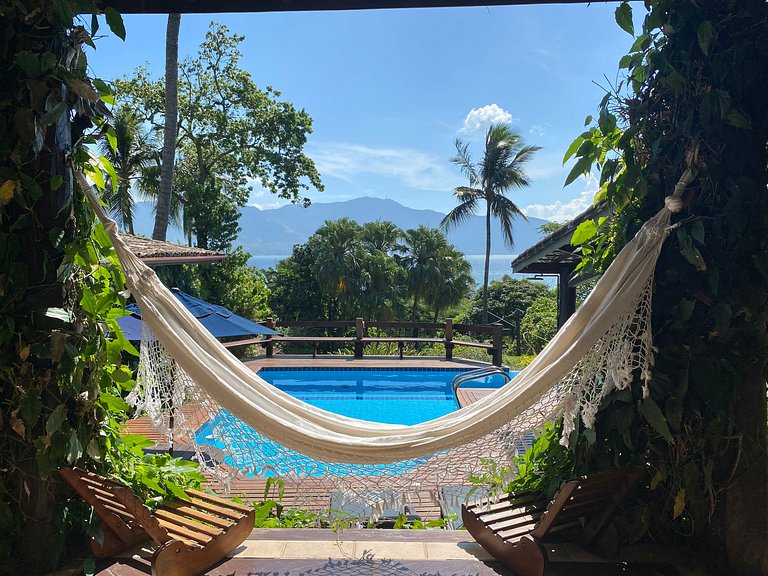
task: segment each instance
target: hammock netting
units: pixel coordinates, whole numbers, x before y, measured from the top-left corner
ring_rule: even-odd
[[[563,443],[580,421],[592,428],[600,403],[614,389],[627,389],[638,375],[646,393],[653,361],[650,320],[654,268],[662,245],[669,233],[671,213],[681,209],[677,195],[670,196],[666,206],[627,244],[594,288],[591,294],[534,361],[508,384],[468,406],[434,420],[410,426],[377,423],[341,416],[307,404],[270,385],[236,358],[209,334],[157,278],[154,272],[128,250],[82,175],[77,178],[112,238],[129,287],[142,312],[142,338],[136,387],[129,397],[138,414],[146,413],[158,427],[177,443],[189,444],[207,475],[226,485],[236,476],[275,477],[341,492],[346,498],[370,504],[374,510],[385,506],[380,494],[395,494],[404,504],[427,493],[438,499],[440,486],[467,484],[468,475],[480,473],[487,458],[514,471],[513,458],[524,450],[544,423],[564,417]]]

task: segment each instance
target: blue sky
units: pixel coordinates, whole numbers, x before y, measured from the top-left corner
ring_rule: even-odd
[[[451,189],[467,183],[451,161],[456,136],[470,141],[474,157],[480,158],[483,134],[490,121],[510,121],[528,143],[542,146],[527,171],[533,183],[527,189],[510,191],[510,196],[529,215],[562,221],[587,208],[596,189],[594,179],[581,179],[564,189],[562,185],[569,168],[562,166],[562,156],[573,138],[582,131],[585,117],[594,113],[607,85],[616,83],[619,58],[629,49],[633,39],[616,25],[613,14],[617,3],[599,4],[291,13],[184,15],[181,22],[180,59],[194,55],[212,19],[245,36],[242,65],[260,86],[270,85],[281,91],[283,98],[308,111],[315,123],[305,152],[316,161],[326,191],[307,193],[314,202],[329,202],[364,196],[390,198],[408,206],[448,212],[455,204]],[[102,38],[88,60],[94,75],[106,79],[128,75],[139,65],[147,63],[152,74],[160,78],[164,66],[165,16],[124,16],[128,39]],[[262,208],[276,207],[281,201],[255,187],[250,203]]]

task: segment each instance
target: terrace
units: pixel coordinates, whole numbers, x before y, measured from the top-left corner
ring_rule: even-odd
[[[629,71],[636,98],[626,101],[618,120],[630,126],[619,140],[622,131],[608,108],[593,135],[602,147],[613,127],[627,163],[601,166],[624,216],[642,219],[661,208],[672,190],[686,193],[668,199],[686,212],[676,217],[671,246],[664,249],[653,285],[655,314],[664,320],[654,327],[655,375],[642,397],[627,403],[632,432],[642,434],[657,470],[648,498],[673,534],[692,533],[686,543],[713,562],[707,566],[729,565],[732,574],[765,574],[766,556],[766,287],[765,243],[766,126],[764,76],[766,56],[764,1],[744,0],[737,11],[728,3],[666,2],[661,0],[646,3],[657,23],[649,23],[639,50],[621,65]],[[43,8],[5,22],[12,64],[7,71],[7,148],[11,148],[0,195],[5,235],[11,241],[1,276],[14,290],[4,290],[4,554],[38,567],[50,561],[41,554],[57,546],[40,546],[54,535],[53,508],[58,502],[54,468],[78,460],[97,429],[92,403],[83,411],[82,374],[106,375],[92,276],[78,276],[87,297],[73,303],[88,321],[76,326],[62,311],[64,295],[71,295],[58,273],[66,251],[86,243],[91,253],[82,252],[83,268],[107,275],[115,271],[98,266],[109,245],[95,235],[87,238],[91,223],[70,180],[73,100],[62,100],[62,77],[50,66],[77,58],[63,58],[63,46],[54,37],[62,31],[72,31],[72,19],[65,9],[49,15]],[[294,535],[255,532],[240,551],[244,556],[213,571],[291,573],[503,572],[491,563],[464,565],[456,550],[466,548],[461,539],[447,543],[446,536],[416,535],[413,547],[369,544],[366,536],[353,535],[351,548],[329,543],[334,536],[310,532]],[[129,11],[269,10],[473,5],[473,2],[114,2],[111,5]],[[673,565],[550,565],[548,573],[688,573],[699,558],[677,545],[669,554],[654,546],[652,560]],[[74,66],[65,70],[70,88],[83,100],[98,104],[99,96]],[[35,43],[16,42],[16,35],[29,41],[28,18],[40,18],[44,25],[34,27]],[[596,161],[581,147],[577,156],[586,173]],[[631,32],[624,3],[616,10],[620,26]],[[147,573],[146,562],[129,559],[127,569]],[[436,555],[447,558],[448,565],[417,564]],[[121,573],[121,559],[104,573]],[[633,438],[619,439],[617,455]],[[91,362],[83,352],[103,354]]]

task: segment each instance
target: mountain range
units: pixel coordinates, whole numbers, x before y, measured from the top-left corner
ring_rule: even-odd
[[[326,221],[347,217],[361,224],[378,220],[389,220],[404,230],[422,226],[437,227],[445,214],[433,210],[415,209],[404,206],[392,200],[369,197],[361,197],[342,202],[314,203],[307,208],[297,205],[288,205],[273,209],[262,210],[252,206],[242,207],[240,223],[241,231],[235,243],[253,255],[291,255],[293,245],[303,243]],[[499,226],[495,225],[492,230],[492,245],[494,253],[520,253],[543,237],[538,228],[548,221],[530,216],[527,222],[519,218],[513,223],[514,250],[504,245]],[[473,216],[460,226],[451,229],[447,234],[447,239],[465,254],[483,254],[485,250],[485,229],[483,216]],[[153,226],[152,203],[137,203],[134,221],[137,233],[150,236]],[[183,244],[183,234],[178,229],[169,231],[167,240]]]

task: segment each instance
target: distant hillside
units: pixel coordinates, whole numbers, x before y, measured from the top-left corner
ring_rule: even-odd
[[[274,209],[264,210],[249,206],[242,209],[238,242],[248,252],[254,255],[289,255],[294,244],[304,243],[325,221],[346,217],[361,223],[379,220],[389,220],[404,230],[422,225],[437,227],[445,214],[431,210],[419,210],[403,206],[395,201],[369,197],[364,197],[343,202],[313,203],[308,209],[295,205],[289,205]],[[449,241],[465,254],[482,254],[485,250],[484,218],[480,216],[473,216],[469,221],[449,232],[447,236]],[[528,222],[517,220],[514,224],[515,253],[519,253],[538,241],[542,236],[538,229],[546,220],[531,217]],[[151,206],[147,203],[138,203],[135,225],[139,234],[151,235],[153,220]],[[512,253],[503,243],[500,231],[496,225],[492,233],[493,253]],[[182,234],[177,230],[169,232],[168,241],[183,241]]]

